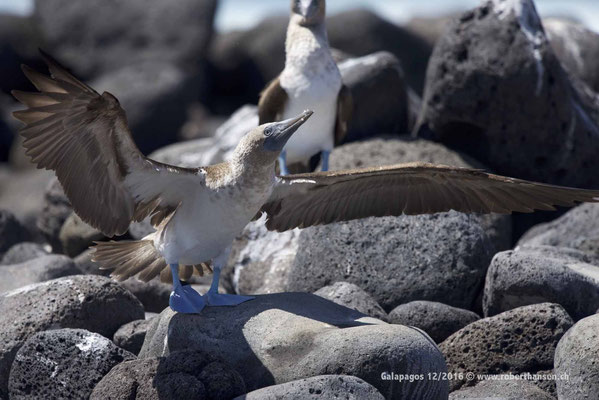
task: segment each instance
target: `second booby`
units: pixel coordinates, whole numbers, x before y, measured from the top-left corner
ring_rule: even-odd
[[[147,281],[159,275],[166,279],[172,276],[173,284],[170,305],[173,310],[185,313],[198,313],[206,306],[233,306],[252,298],[218,293],[220,271],[227,262],[233,240],[257,214],[266,213],[268,229],[280,231],[373,216],[437,213],[452,210],[463,212],[492,213],[531,212],[535,209],[552,210],[554,205],[571,206],[579,202],[599,202],[599,191],[568,188],[504,177],[476,170],[420,163],[341,171],[275,176],[274,167],[277,158],[294,133],[313,115],[309,110],[285,121],[263,124],[249,132],[239,143],[230,161],[206,167],[182,168],[157,162],[146,157],[137,149],[131,137],[125,113],[114,96],[106,92],[100,94],[74,77],[52,59],[44,55],[51,74],[51,78],[24,66],[23,71],[38,90],[32,93],[16,91],[12,94],[28,108],[13,114],[26,125],[20,130],[26,152],[38,167],[54,170],[76,213],[86,222],[109,236],[125,233],[131,223],[149,216],[157,231],[141,240],[97,243],[94,256],[102,267],[115,270],[112,275],[121,280],[134,276]],[[181,282],[180,278],[203,272],[205,267],[214,271],[212,286],[203,296]]]
[[[284,70],[276,79],[272,81],[262,93],[259,103],[259,124],[290,118],[306,109],[319,110],[288,142],[279,158],[279,168],[283,176],[288,174],[287,164],[307,163],[314,154],[322,153],[322,171],[328,171],[329,155],[335,144],[341,142],[346,135],[353,104],[349,89],[343,85],[341,75],[330,49],[325,25],[326,9],[326,0],[291,0],[291,12],[286,41],[286,61]]]

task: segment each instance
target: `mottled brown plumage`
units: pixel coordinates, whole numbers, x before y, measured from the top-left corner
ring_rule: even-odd
[[[284,108],[288,100],[288,96],[284,89],[280,86],[280,77],[277,77],[268,84],[265,89],[261,92],[258,107],[259,125],[270,122],[280,120]]]

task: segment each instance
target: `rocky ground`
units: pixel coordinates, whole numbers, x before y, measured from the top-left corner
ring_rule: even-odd
[[[106,237],[77,218],[53,174],[31,168],[15,135],[18,125],[8,114],[17,107],[8,94],[11,89],[29,88],[17,66],[23,62],[42,69],[36,50],[44,47],[99,90],[109,90],[120,98],[140,148],[159,160],[189,167],[226,160],[241,136],[257,123],[257,94],[283,67],[286,18],[269,18],[249,31],[217,34],[212,29],[217,0],[186,0],[167,5],[162,0],[100,1],[37,0],[32,18],[0,15],[0,399],[273,399],[277,398],[360,399],[595,399],[599,387],[599,204],[586,204],[570,210],[511,216],[478,216],[451,212],[428,216],[373,218],[281,233],[268,232],[261,221],[252,222],[238,238],[221,283],[225,292],[257,295],[257,299],[234,308],[205,309],[200,315],[180,315],[167,308],[170,286],[159,282],[113,281],[90,260],[88,245]],[[337,169],[422,161],[477,168],[550,183],[599,189],[599,35],[565,19],[539,20],[531,0],[491,0],[466,13],[432,20],[418,19],[400,28],[367,11],[353,11],[330,17],[328,28],[343,78],[353,94],[356,107],[346,143],[333,151],[330,167]],[[134,224],[124,238],[141,238],[151,229],[147,223]],[[529,379],[485,380],[481,374],[522,374]],[[202,292],[210,277],[192,282]]]

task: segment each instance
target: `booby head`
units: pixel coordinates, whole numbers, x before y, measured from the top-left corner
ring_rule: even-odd
[[[264,124],[255,128],[242,138],[235,151],[236,157],[253,166],[268,166],[276,161],[287,142],[291,137],[310,117],[314,112],[310,110],[306,110],[299,116],[282,121]]]
[[[326,0],[291,0],[291,6],[292,18],[297,19],[299,24],[303,26],[309,26],[318,25],[324,22],[326,14]]]

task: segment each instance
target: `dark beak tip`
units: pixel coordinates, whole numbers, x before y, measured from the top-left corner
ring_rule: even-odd
[[[303,114],[302,115],[302,120],[305,121],[309,119],[314,113],[312,110],[305,110]]]

